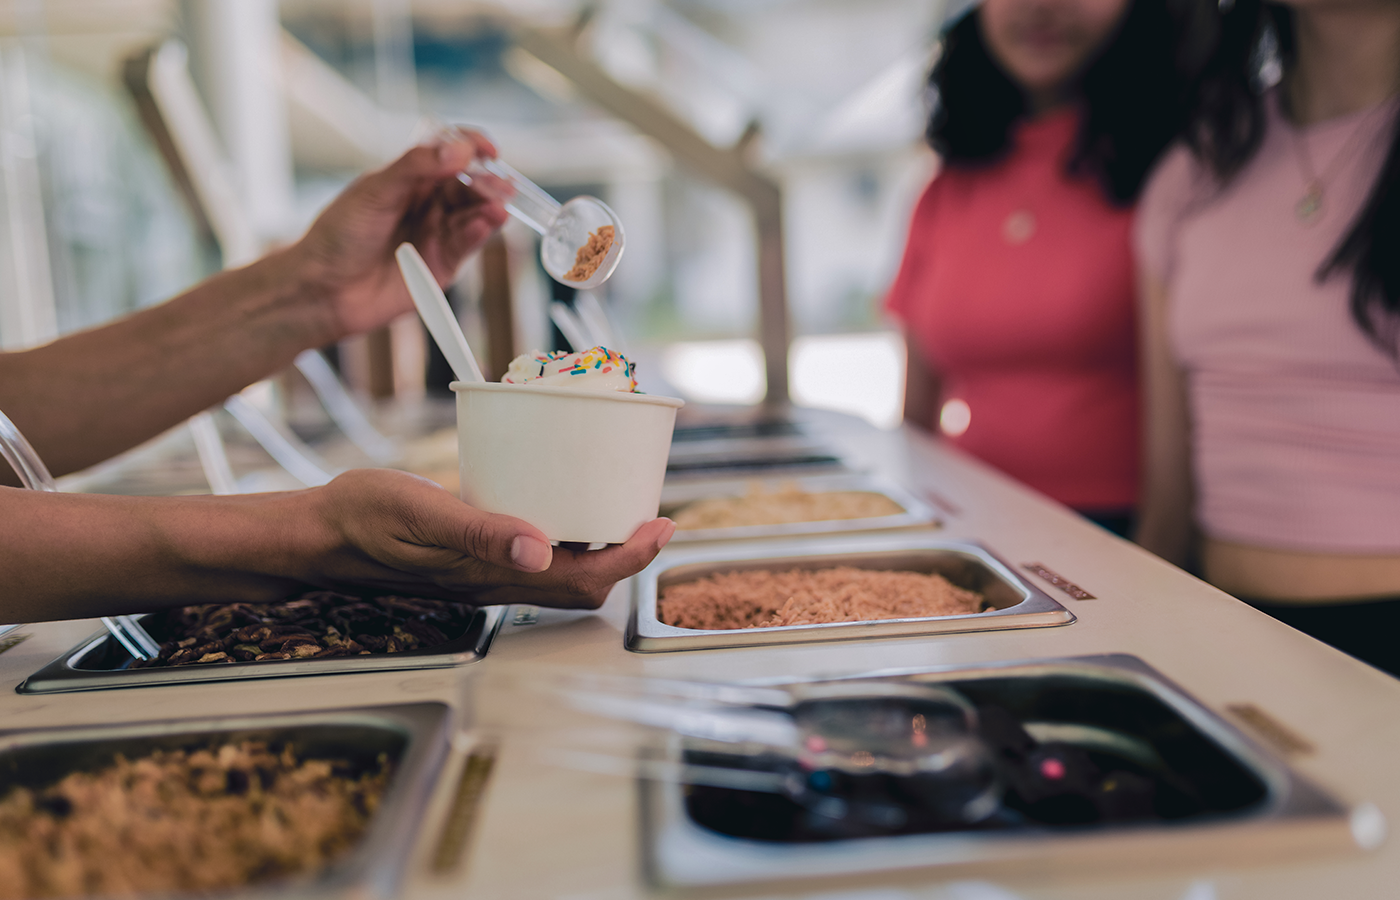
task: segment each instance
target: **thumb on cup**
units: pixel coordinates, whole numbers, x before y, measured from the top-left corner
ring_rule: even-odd
[[[526,572],[542,572],[548,568],[552,559],[552,548],[548,541],[529,534],[519,534],[510,543],[510,560],[514,567]]]
[[[443,504],[443,512],[449,514],[438,521],[437,535],[430,535],[430,539],[441,546],[451,547],[474,558],[491,564],[529,573],[544,572],[553,562],[553,548],[543,531],[516,517],[482,511],[444,492],[443,498],[434,498]]]

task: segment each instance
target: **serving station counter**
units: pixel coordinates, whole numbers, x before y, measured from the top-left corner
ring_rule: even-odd
[[[406,733],[407,753],[434,756],[415,741],[438,742],[445,757],[396,857],[349,886],[322,889],[425,900],[460,898],[818,897],[977,900],[1100,898],[1207,900],[1396,896],[1400,875],[1400,840],[1387,832],[1400,822],[1400,682],[1282,625],[918,432],[877,430],[837,413],[797,412],[802,457],[837,458],[843,480],[863,472],[893,485],[933,513],[885,530],[674,542],[643,575],[619,585],[596,613],[509,607],[477,633],[469,652],[429,668],[299,668],[293,677],[182,679],[184,683],[82,674],[70,661],[93,641],[93,621],[38,623],[0,637],[0,681],[29,689],[0,694],[0,748],[35,745],[39,731],[143,729],[146,724],[229,720],[441,703],[447,708],[442,729]],[[923,826],[862,795],[871,813],[859,835],[814,829],[807,789],[766,800],[764,819],[735,785],[679,786],[675,772],[724,773],[726,760],[655,728],[626,732],[634,741],[596,754],[560,752],[571,736],[596,736],[587,718],[550,700],[541,684],[589,685],[590,679],[632,684],[700,682],[798,694],[814,685],[954,685],[983,711],[1003,710],[1042,748],[1068,748],[1058,760],[1088,759],[1155,799],[1146,806],[1100,795],[1096,812],[1051,802],[1024,787],[1013,815],[967,827]],[[686,571],[818,557],[860,565],[866,555],[949,573],[987,587],[988,609],[951,619],[903,619],[889,626],[797,626],[749,629],[739,639],[663,624],[656,615],[656,589]],[[707,461],[732,481],[720,429],[678,454],[677,491],[695,497]],[[778,458],[795,436],[784,432],[760,453],[740,447],[746,476],[757,460]]]

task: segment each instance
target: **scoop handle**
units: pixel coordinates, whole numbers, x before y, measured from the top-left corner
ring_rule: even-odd
[[[422,257],[411,243],[405,242],[398,247],[395,254],[401,273],[420,316],[459,380],[465,382],[485,382],[484,377],[441,288]]]
[[[18,475],[23,487],[35,490],[57,492],[58,488],[49,470],[32,446],[8,417],[0,410],[0,458],[9,463]]]
[[[545,235],[560,213],[561,205],[558,201],[521,173],[499,159],[489,158],[476,158],[458,177],[464,184],[473,185],[472,176],[487,173],[509,184],[515,193],[502,201],[506,210],[541,235]]]

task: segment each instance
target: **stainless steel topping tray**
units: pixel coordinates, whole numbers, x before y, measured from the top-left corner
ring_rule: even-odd
[[[673,439],[669,453],[671,461],[742,455],[777,457],[831,452],[829,447],[805,435],[785,435],[764,437],[749,437],[715,440],[677,442]]]
[[[1075,621],[1074,615],[1060,603],[1026,581],[984,547],[976,543],[941,539],[933,535],[900,533],[797,539],[746,545],[727,544],[666,550],[633,580],[633,606],[624,637],[629,650],[647,652],[875,638],[1064,625]],[[680,629],[659,621],[656,603],[666,586],[726,571],[820,569],[838,566],[937,573],[959,586],[983,593],[993,609],[968,615],[725,630]]]
[[[481,607],[462,636],[437,647],[400,653],[298,660],[257,661],[175,667],[130,669],[131,656],[103,630],[35,672],[16,688],[17,693],[64,692],[275,677],[447,667],[472,663],[485,655],[506,611],[504,606]]]
[[[807,443],[800,446],[780,446],[776,448],[747,442],[737,442],[734,446],[721,449],[704,448],[697,452],[673,450],[667,462],[666,481],[726,478],[747,475],[765,475],[785,473],[805,473],[851,471],[839,455],[829,447]]]
[[[806,433],[801,425],[786,418],[769,418],[734,420],[719,418],[710,420],[700,419],[687,423],[678,422],[674,430],[673,445],[680,444],[690,445],[705,442],[724,442],[799,437]],[[690,414],[681,414],[688,419],[694,416]]]
[[[419,825],[448,750],[449,707],[438,702],[367,707],[309,713],[261,715],[44,730],[0,732],[0,796],[16,783],[31,787],[51,784],[70,772],[90,770],[108,763],[118,752],[129,759],[159,749],[200,746],[212,741],[262,739],[295,745],[301,758],[331,758],[369,765],[383,752],[393,763],[395,772],[360,844],[310,881],[253,884],[237,890],[239,896],[274,897],[338,896],[395,897]]]
[[[949,684],[979,705],[989,701],[1017,715],[1040,740],[1056,740],[1124,759],[1129,767],[1164,765],[1199,788],[1209,810],[1191,818],[1068,826],[1025,825],[997,830],[960,830],[824,840],[802,843],[732,836],[698,824],[689,791],[675,782],[641,780],[640,836],[646,872],[652,882],[671,889],[704,888],[759,882],[790,887],[811,882],[834,891],[833,878],[849,877],[867,890],[880,877],[907,878],[909,870],[935,870],[937,878],[974,878],[989,872],[1043,874],[1046,870],[1092,872],[1165,870],[1186,864],[1195,870],[1353,853],[1376,848],[1385,834],[1385,819],[1371,803],[1347,808],[1139,659],[1122,653],[1096,656],[1012,662],[977,667],[879,673],[842,681],[894,678]],[[674,740],[667,753],[674,761],[685,748]]]
[[[776,491],[789,484],[809,493],[860,491],[876,493],[887,497],[903,509],[902,513],[885,516],[707,529],[678,529],[671,541],[676,544],[721,540],[742,540],[803,535],[885,530],[940,525],[937,515],[930,506],[894,483],[861,474],[781,478],[745,479],[668,486],[663,490],[660,514],[670,516],[690,503],[705,499],[744,496],[756,484],[766,491]]]

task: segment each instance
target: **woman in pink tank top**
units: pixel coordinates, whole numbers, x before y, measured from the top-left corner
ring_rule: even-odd
[[[1282,620],[1394,674],[1400,674],[1400,223],[1400,5],[1391,0],[1289,0],[1284,6],[1237,0],[1224,16],[1220,44],[1201,86],[1197,113],[1182,145],[1165,156],[1144,192],[1136,225],[1148,418],[1140,543],[1180,565],[1197,566],[1206,579]]]

